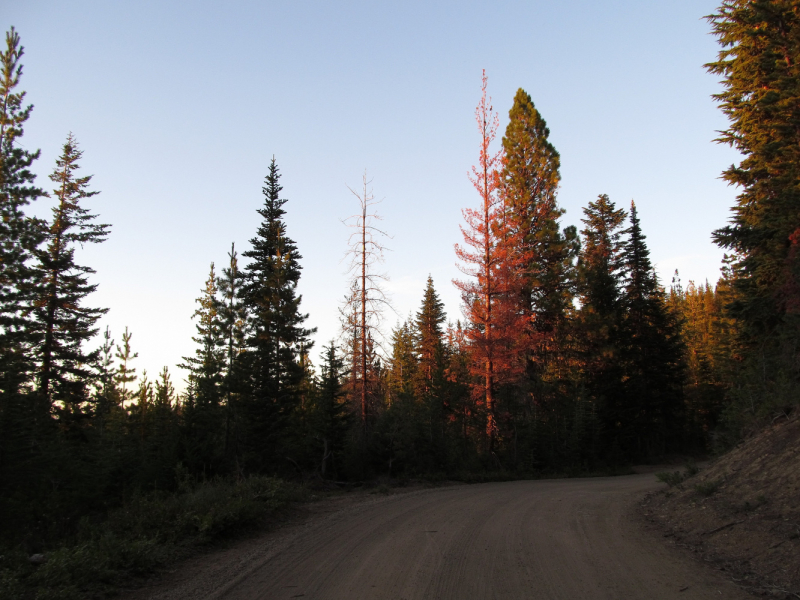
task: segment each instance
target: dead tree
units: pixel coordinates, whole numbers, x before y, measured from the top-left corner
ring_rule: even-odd
[[[519,236],[509,230],[506,212],[500,192],[499,168],[502,163],[502,153],[490,150],[499,122],[487,93],[487,79],[484,71],[482,79],[482,96],[475,113],[481,139],[479,163],[472,169],[471,181],[481,198],[479,207],[462,209],[465,224],[461,226],[464,243],[455,245],[456,255],[460,261],[459,268],[470,279],[453,281],[462,294],[464,312],[469,324],[465,332],[469,345],[471,371],[475,378],[473,392],[475,399],[484,403],[487,416],[486,432],[489,452],[493,454],[498,428],[495,386],[514,379],[520,366],[516,358],[519,337],[527,330],[524,316],[519,313],[511,301],[515,297],[519,283],[518,248],[521,244]]]
[[[384,251],[388,249],[380,242],[380,238],[391,237],[374,224],[382,219],[373,208],[382,201],[375,200],[365,171],[363,178],[363,188],[358,191],[348,187],[359,202],[359,212],[342,221],[353,230],[348,241],[348,250],[344,258],[349,260],[347,272],[350,278],[350,290],[341,309],[343,333],[351,347],[351,390],[360,405],[361,432],[366,435],[371,414],[370,387],[375,350],[381,338],[380,327],[384,309],[392,307],[382,285],[389,278],[378,270],[378,266],[384,262]]]

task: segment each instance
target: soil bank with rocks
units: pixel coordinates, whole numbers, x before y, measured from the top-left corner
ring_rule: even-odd
[[[642,515],[661,530],[669,543],[692,550],[700,559],[727,573],[738,585],[756,595],[783,598],[800,598],[800,419],[796,413],[790,418],[784,418],[746,440],[730,452],[717,459],[697,474],[670,488],[648,494],[640,505]]]

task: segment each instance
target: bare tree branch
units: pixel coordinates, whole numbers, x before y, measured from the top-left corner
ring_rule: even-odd
[[[383,200],[376,201],[365,170],[362,182],[362,189],[357,191],[347,186],[359,202],[359,212],[341,220],[345,225],[354,230],[348,238],[348,249],[343,259],[348,259],[347,273],[350,278],[350,289],[340,310],[343,334],[350,346],[351,358],[351,393],[359,399],[362,433],[366,436],[371,409],[373,374],[377,358],[376,347],[381,350],[383,313],[386,308],[393,310],[390,299],[381,285],[389,279],[387,275],[376,270],[377,266],[385,262],[384,253],[388,249],[380,242],[381,238],[392,238],[385,231],[374,224],[381,219],[374,207]]]

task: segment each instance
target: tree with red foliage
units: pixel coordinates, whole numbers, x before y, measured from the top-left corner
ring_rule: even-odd
[[[491,99],[487,97],[487,78],[484,70],[482,80],[482,96],[476,111],[476,118],[481,136],[481,145],[478,165],[473,167],[470,179],[482,199],[479,209],[466,208],[462,212],[466,223],[461,229],[465,244],[455,246],[457,256],[461,263],[458,268],[472,279],[453,281],[461,293],[468,324],[466,335],[469,340],[471,371],[476,378],[472,393],[477,397],[483,397],[487,416],[486,429],[489,451],[493,453],[498,431],[495,391],[497,385],[513,380],[519,373],[521,365],[517,346],[520,334],[526,330],[525,317],[516,310],[513,299],[520,293],[519,254],[514,248],[519,246],[517,236],[507,223],[506,211],[499,193],[500,187],[501,152],[492,152],[490,146],[495,138],[499,120],[491,105]]]

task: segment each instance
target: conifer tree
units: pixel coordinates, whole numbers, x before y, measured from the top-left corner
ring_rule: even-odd
[[[790,324],[783,317],[791,317],[792,337],[800,335],[797,316],[800,312],[800,290],[798,246],[800,242],[800,215],[796,209],[800,200],[800,147],[797,143],[797,123],[800,115],[800,19],[796,3],[791,0],[724,0],[716,13],[707,17],[722,48],[717,61],[705,65],[710,72],[721,76],[725,90],[715,96],[731,123],[718,140],[735,148],[745,156],[739,165],[733,165],[723,172],[723,179],[741,188],[729,225],[716,231],[714,235],[717,244],[732,251],[735,258],[733,283],[736,297],[730,308],[745,325],[752,339],[768,339],[777,329]]]
[[[362,346],[359,331],[359,306],[358,302],[359,288],[357,280],[353,278],[350,283],[350,288],[343,300],[339,310],[340,314],[341,334],[344,345],[345,360],[348,367],[346,371],[347,376],[344,385],[346,394],[349,399],[353,413],[360,416],[359,420],[363,426],[365,422],[365,412],[361,404],[361,356]]]
[[[230,393],[233,388],[234,366],[235,360],[243,351],[245,346],[246,326],[247,313],[241,297],[244,280],[244,276],[238,265],[238,256],[235,250],[235,245],[232,243],[231,250],[228,254],[229,260],[228,266],[222,270],[222,276],[217,278],[216,286],[221,298],[217,308],[220,331],[224,345],[226,364],[226,394]]]
[[[380,453],[389,475],[405,469],[428,470],[429,443],[425,434],[428,419],[426,403],[428,399],[419,387],[420,379],[425,377],[421,375],[414,325],[407,320],[393,330],[391,340],[392,345],[386,373],[387,405],[376,427],[381,444]]]
[[[236,452],[235,446],[237,437],[235,433],[236,413],[235,399],[240,390],[243,377],[241,356],[245,349],[247,313],[245,305],[241,297],[244,278],[238,264],[238,257],[233,243],[228,254],[229,262],[228,266],[222,270],[222,276],[217,279],[217,287],[221,298],[218,307],[218,314],[221,337],[225,347],[225,371],[222,386],[225,404],[225,456]]]
[[[548,139],[549,129],[527,93],[519,88],[509,115],[509,122],[503,140],[502,194],[511,228],[519,233],[520,266],[524,273],[524,310],[535,315],[536,329],[552,331],[571,303],[571,286],[574,282],[574,275],[570,269],[575,249],[575,231],[571,228],[562,233],[558,221],[565,211],[558,206],[556,197],[560,176],[560,156]]]
[[[343,462],[342,458],[351,414],[347,407],[346,398],[342,383],[342,378],[345,374],[344,361],[338,354],[336,345],[331,341],[328,346],[323,346],[323,358],[319,388],[317,392],[313,420],[314,436],[321,444],[320,472],[323,478],[327,477],[332,471],[335,475]]]
[[[433,463],[442,469],[448,459],[446,446],[447,430],[446,421],[448,417],[448,395],[446,375],[447,358],[444,327],[446,322],[444,305],[434,287],[432,279],[429,275],[423,297],[422,304],[413,324],[415,345],[418,364],[415,385],[415,393],[424,411],[424,422]]]
[[[631,202],[630,227],[626,230],[627,238],[622,255],[625,277],[622,301],[624,312],[619,340],[620,355],[624,376],[619,395],[622,399],[618,410],[612,416],[620,446],[628,457],[644,458],[662,455],[668,449],[677,449],[684,419],[682,388],[684,381],[683,347],[675,314],[668,310],[665,297],[654,272],[635,204]]]
[[[711,73],[722,76],[723,91],[715,96],[731,124],[716,141],[734,147],[744,158],[724,171],[721,177],[740,189],[729,224],[714,232],[714,242],[728,251],[729,287],[724,294],[727,314],[735,320],[737,354],[741,359],[733,374],[728,425],[735,430],[744,424],[744,414],[756,419],[764,413],[779,414],[798,403],[798,376],[797,346],[800,339],[800,214],[796,208],[800,202],[800,149],[797,142],[797,124],[800,117],[800,14],[793,0],[723,0],[717,12],[707,17],[721,46],[717,60],[705,65]]]
[[[473,396],[470,392],[472,381],[468,343],[460,321],[455,324],[448,323],[445,335],[445,358],[443,403],[449,423],[449,434],[452,440],[455,451],[462,459],[478,447],[473,442],[476,430],[480,428],[478,424],[477,412]]]
[[[312,362],[307,348],[301,344],[298,354],[298,358],[302,374],[302,378],[300,386],[300,401],[301,409],[305,410],[308,406],[315,386],[316,378],[315,368]]]
[[[579,261],[579,277],[580,311],[576,334],[580,342],[585,384],[589,395],[606,428],[607,441],[610,447],[616,439],[615,430],[619,410],[619,386],[622,376],[619,353],[619,330],[623,309],[621,301],[624,244],[622,238],[622,228],[626,215],[624,209],[617,209],[607,195],[600,195],[596,201],[590,202],[584,210],[584,228],[581,232],[583,240]],[[618,447],[614,452],[622,452]]]
[[[515,250],[522,278],[518,310],[526,316],[527,328],[521,333],[527,380],[514,396],[523,396],[515,412],[531,416],[531,401],[552,404],[554,391],[564,384],[563,364],[567,361],[569,346],[566,339],[568,319],[572,312],[576,281],[575,260],[579,246],[576,228],[571,226],[562,231],[558,220],[565,212],[557,204],[557,191],[560,180],[560,156],[549,140],[549,129],[527,93],[519,88],[509,115],[509,122],[503,140],[502,194],[509,224],[519,240]]]
[[[178,420],[175,410],[176,397],[168,367],[163,367],[154,383],[154,389],[151,402],[151,413],[149,421],[149,435],[146,458],[149,468],[145,478],[159,489],[167,489],[173,485],[174,480],[175,468],[178,462],[178,447],[179,437]]]
[[[519,247],[519,241],[509,227],[499,194],[501,154],[490,149],[496,134],[498,118],[487,95],[487,79],[484,72],[482,80],[482,98],[475,112],[481,138],[479,162],[473,169],[471,180],[481,199],[481,206],[477,209],[463,209],[466,226],[461,226],[465,246],[456,245],[456,255],[463,264],[459,269],[473,279],[453,282],[461,290],[464,306],[470,325],[466,332],[471,344],[472,366],[474,373],[482,382],[474,388],[474,393],[482,398],[486,414],[486,435],[489,453],[493,455],[499,430],[497,416],[497,385],[513,380],[519,370],[517,342],[520,331],[526,331],[525,315],[520,315],[512,301],[518,297],[520,279],[515,248]]]
[[[33,303],[34,327],[42,341],[37,353],[38,391],[49,406],[53,406],[57,401],[73,409],[87,400],[86,386],[94,377],[94,367],[100,350],[86,352],[83,347],[97,332],[96,321],[109,310],[84,307],[87,296],[96,290],[97,285],[89,283],[88,276],[96,273],[92,268],[75,264],[75,251],[78,246],[105,241],[110,225],[94,223],[96,216],[80,205],[82,200],[95,196],[98,192],[87,191],[92,176],[76,177],[82,155],[74,137],[69,133],[50,179],[58,186],[52,193],[58,204],[52,209],[52,219],[45,230],[44,245],[35,251],[37,278]]]
[[[284,220],[286,200],[281,198],[280,174],[274,156],[263,188],[264,206],[257,211],[263,220],[251,241],[252,249],[242,254],[252,261],[245,267],[245,283],[242,289],[242,297],[249,313],[248,357],[247,406],[250,434],[247,441],[252,465],[258,469],[269,468],[268,460],[276,457],[280,422],[298,406],[303,372],[298,359],[301,347],[309,350],[312,345],[308,337],[316,330],[303,327],[308,315],[300,312],[301,296],[296,292],[301,272],[300,255],[294,241],[288,237]]]
[[[154,397],[153,383],[149,380],[146,369],[143,370],[139,385],[133,397],[134,403],[129,407],[133,423],[142,446],[146,436],[149,434],[151,413]]]
[[[408,320],[393,330],[391,339],[392,353],[388,363],[387,383],[389,394],[387,401],[390,406],[401,399],[413,398],[415,394],[415,380],[419,367],[414,334]]]
[[[45,195],[44,191],[34,185],[35,177],[30,168],[41,152],[27,151],[21,143],[25,122],[29,119],[33,105],[24,106],[25,91],[17,91],[22,73],[21,59],[24,53],[18,34],[13,27],[6,34],[6,50],[0,52],[0,330],[0,360],[25,364],[24,355],[33,343],[24,337],[26,321],[22,312],[31,298],[26,292],[30,289],[33,275],[29,263],[31,252],[40,242],[40,222],[25,216],[24,208],[31,202]],[[6,381],[2,388],[5,392],[21,383],[18,379],[16,382]]]
[[[217,278],[213,261],[210,267],[210,271],[201,295],[196,301],[199,306],[192,316],[197,319],[196,330],[198,336],[191,338],[197,346],[194,356],[184,357],[181,367],[188,370],[197,401],[200,405],[219,406],[221,402],[221,387],[224,375],[225,361],[225,352],[224,345],[226,341],[223,337],[218,313],[219,303],[217,296]]]
[[[443,327],[446,322],[446,316],[444,310],[444,305],[434,287],[432,277],[428,276],[422,304],[416,315],[415,324],[415,335],[416,349],[419,360],[419,372],[421,376],[421,393],[426,394],[430,393],[435,380],[443,367],[444,337]]]
[[[627,215],[623,209],[617,210],[613,202],[605,195],[600,195],[596,201],[590,202],[584,210],[584,229],[580,231],[584,239],[580,257],[581,275],[581,305],[590,308],[596,312],[605,315],[613,315],[618,307],[621,284],[622,259],[623,245],[621,228]]]
[[[196,345],[194,356],[186,357],[180,367],[189,371],[189,388],[192,400],[185,406],[182,414],[184,431],[184,454],[189,469],[194,472],[207,474],[221,468],[220,462],[224,448],[225,423],[222,404],[222,389],[225,365],[225,344],[218,315],[217,277],[213,261],[200,297],[195,300],[199,306],[193,314],[197,321],[196,328],[197,336],[192,338]]]
[[[108,416],[112,410],[120,405],[120,395],[115,382],[114,355],[114,342],[111,338],[110,328],[107,326],[103,334],[103,340],[99,352],[99,358],[97,366],[97,372],[94,414],[95,420],[102,437]]]
[[[35,185],[35,176],[30,168],[40,152],[27,150],[21,140],[33,107],[25,104],[25,92],[19,89],[22,72],[21,59],[24,53],[18,34],[13,27],[5,35],[6,48],[0,52],[0,487],[21,479],[5,469],[21,465],[30,457],[29,451],[37,446],[35,439],[39,426],[49,421],[49,415],[43,402],[34,403],[27,395],[33,373],[32,350],[37,343],[25,313],[31,300],[29,292],[33,280],[30,262],[31,252],[39,240],[39,222],[24,215],[24,207],[46,193]]]
[[[116,350],[115,357],[119,362],[114,378],[114,382],[118,387],[120,395],[120,402],[123,408],[130,398],[130,394],[126,384],[136,381],[136,369],[129,364],[138,357],[138,352],[132,352],[131,343],[132,334],[126,325],[125,331],[122,337],[122,346],[117,345]]]
[[[709,449],[710,434],[717,426],[724,404],[726,385],[723,353],[729,355],[725,350],[726,342],[724,333],[720,326],[722,322],[722,302],[719,293],[708,282],[698,287],[691,280],[684,291],[680,285],[676,272],[667,302],[671,311],[678,315],[682,339],[685,345],[684,361],[686,365],[686,433],[693,448]]]

